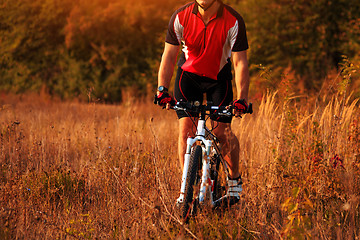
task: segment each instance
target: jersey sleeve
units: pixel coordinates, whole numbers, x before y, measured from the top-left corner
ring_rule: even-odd
[[[237,17],[237,27],[233,33],[233,38],[232,40],[234,41],[232,49],[233,52],[237,52],[247,50],[249,47],[246,32],[246,28],[245,23],[243,19],[239,14]]]
[[[178,16],[178,12],[176,11],[172,16],[169,22],[167,33],[166,37],[165,42],[174,45],[180,45],[179,33],[179,29],[177,27]]]

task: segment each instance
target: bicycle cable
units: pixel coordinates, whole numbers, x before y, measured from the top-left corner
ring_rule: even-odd
[[[194,127],[195,125],[195,129],[197,125],[196,124],[195,120],[193,119],[196,117],[192,117],[189,113],[188,111],[184,111],[186,114],[191,120],[193,124]],[[193,135],[196,135],[196,132],[194,132],[194,128],[192,128],[192,131]]]

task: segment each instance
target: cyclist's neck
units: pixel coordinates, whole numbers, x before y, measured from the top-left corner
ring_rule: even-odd
[[[205,26],[216,13],[217,15],[217,12],[219,8],[220,5],[218,1],[215,1],[209,8],[205,10],[199,6],[198,5],[198,10],[205,24]]]

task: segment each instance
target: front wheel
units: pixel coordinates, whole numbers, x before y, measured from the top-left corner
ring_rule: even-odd
[[[186,180],[184,198],[184,202],[182,206],[181,213],[183,218],[186,223],[192,213],[193,215],[196,211],[197,205],[197,194],[199,193],[194,190],[199,189],[200,177],[199,170],[201,170],[202,158],[202,150],[201,146],[197,145],[196,146],[192,148],[191,154],[189,162],[189,166]]]

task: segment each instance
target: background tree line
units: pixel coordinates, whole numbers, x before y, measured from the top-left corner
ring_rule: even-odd
[[[0,0],[0,90],[19,93],[27,91],[38,91],[43,87],[50,93],[64,98],[83,97],[90,91],[96,97],[111,102],[121,101],[121,90],[131,85],[143,92],[150,86],[156,85],[156,76],[168,22],[173,11],[188,1],[170,0],[142,0],[136,1],[114,0]],[[284,68],[291,68],[307,89],[319,89],[324,78],[331,69],[338,69],[344,54],[353,62],[359,63],[360,41],[360,1],[356,0],[242,0],[227,0],[244,18],[247,25],[248,37],[250,44],[249,57],[252,73],[259,71],[260,64],[280,75]],[[277,83],[275,79],[272,83],[275,87]]]

